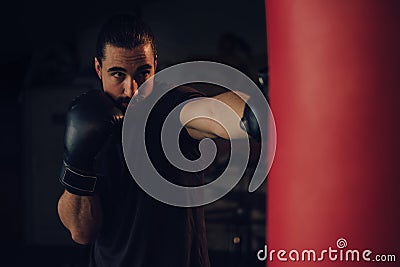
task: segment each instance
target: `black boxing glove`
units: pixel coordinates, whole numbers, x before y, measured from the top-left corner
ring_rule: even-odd
[[[258,123],[254,112],[247,103],[251,104],[251,102],[256,101],[252,98],[249,98],[245,104],[244,112],[241,121],[240,125],[243,130],[247,132],[249,136],[250,136],[259,142],[261,141],[261,138],[260,127]]]
[[[82,94],[73,100],[67,114],[64,144],[64,159],[60,177],[60,181],[64,188],[71,193],[82,196],[95,194],[99,189],[99,178],[103,175],[94,168],[96,157],[100,152],[116,135],[121,134],[123,115],[122,111],[116,107],[114,102],[111,97],[102,91],[98,90],[93,90]]]

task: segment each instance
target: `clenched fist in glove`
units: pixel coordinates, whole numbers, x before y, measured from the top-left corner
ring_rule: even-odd
[[[101,174],[95,167],[96,158],[102,149],[114,138],[121,134],[122,121],[124,116],[121,110],[117,108],[111,97],[102,91],[98,90],[93,90],[82,94],[73,100],[67,114],[64,147],[64,156],[63,165],[60,177],[60,181],[67,191],[76,195],[87,196],[93,195],[98,191],[101,186]]]

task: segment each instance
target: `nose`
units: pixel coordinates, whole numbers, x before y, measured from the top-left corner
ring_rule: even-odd
[[[138,83],[134,80],[136,79],[128,78],[127,78],[125,83],[124,86],[124,90],[123,94],[131,98],[133,95],[137,94],[138,90]]]

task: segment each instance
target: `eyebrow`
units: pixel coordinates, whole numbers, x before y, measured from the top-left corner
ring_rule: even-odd
[[[126,69],[125,69],[121,67],[112,67],[108,69],[107,72],[118,72],[118,71],[122,72],[126,72]]]
[[[150,69],[153,67],[149,64],[145,64],[143,65],[139,67],[138,67],[137,71],[145,70]]]
[[[107,72],[127,72],[125,68],[119,67],[112,67],[108,69]],[[153,67],[149,64],[145,64],[141,66],[135,71],[148,70],[146,69],[150,69]]]

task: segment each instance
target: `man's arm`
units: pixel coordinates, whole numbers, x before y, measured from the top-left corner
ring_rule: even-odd
[[[248,138],[248,134],[240,126],[240,121],[243,116],[245,105],[245,103],[239,95],[241,95],[246,101],[249,97],[243,93],[230,91],[211,97],[192,101],[186,104],[182,109],[180,116],[181,123],[185,126],[191,136],[196,139],[209,138],[219,138],[229,139]],[[229,131],[230,137],[228,134]]]
[[[92,242],[96,238],[102,223],[102,210],[99,195],[104,187],[106,176],[95,166],[97,156],[103,148],[107,146],[113,139],[116,134],[120,134],[123,116],[122,112],[116,108],[110,97],[100,90],[92,90],[80,95],[74,99],[67,113],[65,134],[64,139],[64,157],[61,171],[59,179],[65,190],[58,203],[58,211],[61,221],[70,232],[73,240],[78,243],[85,244]]]
[[[87,244],[94,241],[102,225],[102,212],[100,199],[97,195],[91,196],[80,196],[72,194],[65,190],[58,202],[58,213],[61,221],[66,228],[70,231],[72,239],[79,244]]]

